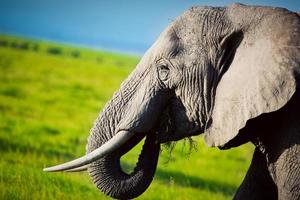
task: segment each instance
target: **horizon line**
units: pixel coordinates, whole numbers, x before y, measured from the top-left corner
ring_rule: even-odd
[[[105,51],[103,52],[122,54],[124,55],[141,57],[147,50],[146,51],[142,51],[136,50],[136,51],[128,49],[128,48],[105,47],[100,45],[91,45],[86,43],[80,42],[76,42],[66,41],[58,39],[54,39],[49,37],[41,36],[36,36],[28,34],[19,33],[11,31],[6,31],[0,30],[0,35],[10,36],[15,37],[22,38],[30,40],[35,40],[43,42],[48,42],[55,43],[72,47],[77,48],[75,47],[82,48],[97,51]]]

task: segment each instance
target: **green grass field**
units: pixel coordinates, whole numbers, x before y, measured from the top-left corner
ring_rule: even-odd
[[[42,171],[44,167],[64,162],[84,154],[87,136],[92,125],[99,112],[109,98],[134,67],[139,59],[135,57],[66,46],[53,43],[29,40],[7,36],[0,36],[0,179],[0,199],[109,199],[97,190],[86,172],[74,173],[46,173]],[[197,148],[190,153],[188,143],[178,142],[170,155],[168,149],[163,149],[154,181],[148,189],[139,199],[232,199],[234,192],[244,177],[252,156],[253,148],[249,145],[226,151],[221,151],[215,148],[209,148],[205,146],[202,135],[194,138]],[[141,144],[121,160],[124,166],[131,166],[136,162]]]

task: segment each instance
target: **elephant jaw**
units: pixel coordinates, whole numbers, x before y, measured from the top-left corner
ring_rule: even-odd
[[[157,142],[162,144],[174,141],[178,141],[183,139],[186,138],[202,134],[203,133],[203,129],[201,127],[198,123],[194,122],[189,124],[187,129],[183,130],[171,130],[168,128],[163,128],[166,130],[159,130],[157,135]]]

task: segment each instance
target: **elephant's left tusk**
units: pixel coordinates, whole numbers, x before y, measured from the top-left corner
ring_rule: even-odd
[[[90,164],[79,167],[67,170],[64,171],[68,172],[77,172],[86,171],[90,165],[88,165]]]
[[[47,168],[44,168],[43,171],[51,172],[68,170],[80,167],[91,163],[107,155],[116,150],[132,137],[135,134],[129,131],[122,130],[117,133],[117,134],[104,144],[98,148],[82,157],[76,159],[63,164]]]

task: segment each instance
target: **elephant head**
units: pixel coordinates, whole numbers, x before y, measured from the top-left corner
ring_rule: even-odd
[[[290,45],[294,38],[284,39],[289,31],[293,31],[293,27],[285,26],[282,33],[278,33],[278,27],[268,25],[272,18],[263,18],[263,15],[270,15],[270,9],[265,8],[264,12],[252,7],[235,4],[227,8],[199,7],[193,7],[184,13],[171,23],[147,52],[127,79],[121,84],[120,88],[106,105],[95,122],[88,140],[86,155],[73,161],[53,167],[46,168],[45,171],[77,170],[88,163],[88,171],[97,187],[103,192],[111,197],[123,199],[136,197],[145,191],[151,182],[155,172],[161,143],[178,140],[205,132],[205,140],[209,146],[220,146],[224,145],[237,136],[240,129],[244,127],[247,121],[264,113],[272,112],[284,106],[296,90],[295,69],[295,63],[284,50],[284,45]],[[135,168],[131,174],[124,173],[120,166],[120,158],[145,137],[147,137]],[[278,13],[287,11],[278,9]]]

